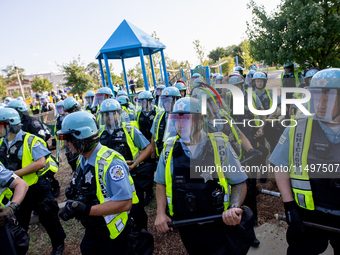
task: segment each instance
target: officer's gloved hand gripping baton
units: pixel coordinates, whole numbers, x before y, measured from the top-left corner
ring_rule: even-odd
[[[220,215],[216,215],[210,216],[197,218],[184,220],[176,221],[172,221],[167,223],[167,224],[169,228],[174,227],[179,227],[189,225],[198,224],[202,223],[202,224],[206,223],[210,223],[218,220],[222,220],[222,214],[218,214]]]

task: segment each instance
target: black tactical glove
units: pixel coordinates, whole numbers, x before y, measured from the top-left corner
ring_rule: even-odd
[[[284,206],[285,210],[286,220],[289,226],[293,228],[302,232],[304,232],[305,228],[301,218],[300,214],[298,210],[298,206],[295,201],[290,201],[292,202],[284,202]]]
[[[65,207],[63,209],[59,214],[60,218],[64,220],[65,221],[75,218],[79,220],[82,218],[88,217],[92,206],[91,205],[87,205],[83,203],[78,201],[68,200],[66,203]]]
[[[0,207],[0,226],[4,226],[7,223],[8,219],[12,217],[16,211],[16,210],[18,206],[16,204],[12,203],[9,206],[5,207]]]
[[[253,158],[258,156],[262,156],[262,152],[253,148],[249,149],[249,151],[247,153],[248,158],[249,157],[254,156]]]

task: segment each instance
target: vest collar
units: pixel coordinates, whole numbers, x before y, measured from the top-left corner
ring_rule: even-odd
[[[16,135],[16,136],[12,141],[11,145],[12,145],[19,141],[23,141],[22,137],[23,139],[23,137],[26,133],[24,131],[20,130]],[[3,139],[5,143],[7,148],[8,148],[8,141],[6,137]]]
[[[91,165],[91,166],[95,167],[96,159],[98,153],[102,147],[102,146],[99,142],[96,147],[92,153],[88,161],[86,162],[86,159],[85,157],[82,157],[80,164],[80,167],[84,170]],[[85,165],[85,161],[86,163]]]

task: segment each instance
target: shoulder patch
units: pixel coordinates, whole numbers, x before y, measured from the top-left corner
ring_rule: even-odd
[[[282,134],[279,140],[279,144],[283,145],[285,141],[287,138],[283,135]]]
[[[118,181],[124,178],[125,174],[124,173],[123,167],[120,165],[114,165],[116,166],[112,166],[109,171],[111,179],[115,181]]]
[[[41,142],[40,141],[36,141],[38,142],[34,143],[33,148],[37,147],[41,145]]]
[[[238,157],[231,145],[230,145],[229,149],[230,147],[230,151],[235,159],[238,159]]]

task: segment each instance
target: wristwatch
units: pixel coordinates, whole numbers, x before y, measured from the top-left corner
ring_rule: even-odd
[[[133,161],[136,165],[137,168],[139,165],[138,161],[136,160]]]
[[[234,204],[232,205],[231,205],[227,208],[229,209],[236,208],[240,208],[240,207]]]

